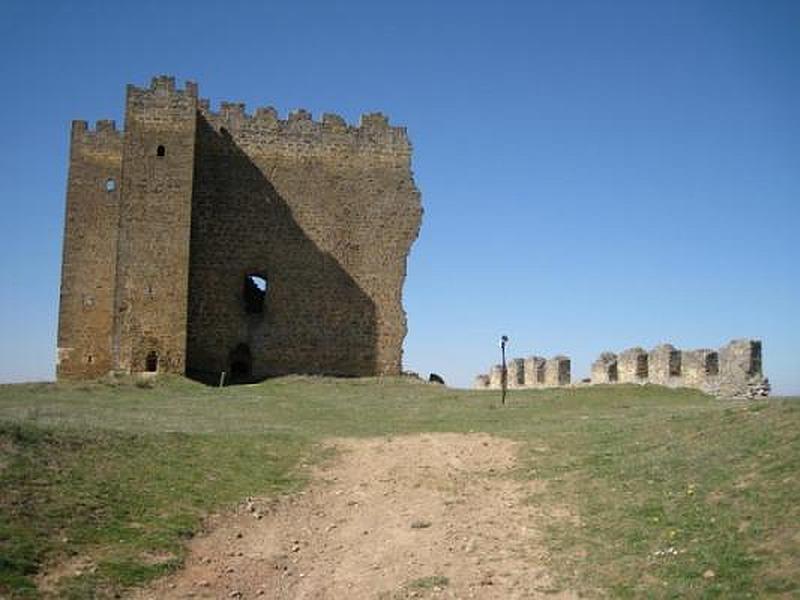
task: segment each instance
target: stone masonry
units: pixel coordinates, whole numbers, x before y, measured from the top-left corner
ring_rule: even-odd
[[[592,365],[591,370],[591,381],[594,383],[616,383],[618,380],[618,359],[616,354],[609,352],[603,352],[600,356]]]
[[[742,339],[732,341],[718,350],[704,349],[682,351],[669,344],[660,345],[648,352],[640,348],[629,349],[619,355],[620,375],[618,383],[650,383],[674,387],[696,388],[716,396],[734,398],[752,398],[769,396],[770,383],[762,374],[762,346],[761,341]],[[592,368],[592,383],[614,383],[603,372],[601,365],[610,363],[613,354],[604,352]]]
[[[649,367],[648,362],[648,354],[644,349],[637,347],[623,351],[618,357],[618,381],[621,383],[642,383],[648,380]]]
[[[716,396],[731,398],[755,398],[768,396],[770,391],[769,380],[762,374],[762,343],[758,340],[741,339],[732,341],[718,350],[705,349],[682,351],[669,344],[663,344],[655,347],[649,352],[639,347],[628,349],[618,355],[611,352],[603,352],[591,367],[591,384],[609,384],[624,383],[645,384],[649,383],[667,386],[696,388]],[[512,359],[509,364],[509,387],[526,388],[566,386],[570,384],[570,360],[562,355],[546,360],[538,356],[525,359]],[[479,375],[474,382],[475,389],[498,389],[501,384],[502,369],[500,365],[492,367],[491,376]],[[511,375],[518,377],[520,360],[523,365],[522,383],[511,383]]]
[[[508,387],[513,388],[524,387],[524,360],[520,358],[514,358],[509,360],[507,365],[508,379]]]
[[[178,373],[216,380],[221,372],[244,379],[294,373],[357,375],[400,374],[406,319],[401,300],[407,256],[420,228],[422,209],[411,171],[411,146],[404,128],[391,126],[382,114],[363,115],[359,126],[350,126],[338,115],[326,114],[318,122],[302,109],[281,120],[273,108],[260,108],[250,116],[242,104],[224,102],[216,113],[191,81],[178,90],[173,77],[156,77],[147,89],[128,85],[124,131],[118,131],[112,121],[99,121],[93,130],[82,120],[72,124],[58,337],[58,377],[65,380],[98,377],[112,371],[130,373],[150,371]]]
[[[568,385],[571,380],[571,363],[568,357],[561,355],[548,359],[537,356],[532,356],[525,359],[519,358],[511,358],[507,364],[507,385],[509,389],[518,389],[536,387],[554,387]],[[500,389],[502,385],[502,365],[493,365],[490,370],[488,375],[483,374],[476,376],[473,386],[477,389]]]

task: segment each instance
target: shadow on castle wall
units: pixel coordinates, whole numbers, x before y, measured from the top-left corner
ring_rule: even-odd
[[[224,370],[230,382],[252,381],[292,373],[346,376],[372,375],[376,372],[377,341],[376,305],[333,256],[321,250],[296,221],[289,204],[225,129],[215,130],[202,115],[198,116],[192,201],[187,338],[187,376],[215,384]],[[247,291],[249,274],[266,281],[262,310],[252,310],[252,290]]]

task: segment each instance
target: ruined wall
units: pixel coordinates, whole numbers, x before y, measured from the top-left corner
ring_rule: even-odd
[[[489,387],[493,389],[497,389],[501,388],[503,380],[503,370],[502,365],[493,365],[490,370],[488,377],[489,381]]]
[[[526,386],[545,385],[545,366],[546,362],[545,358],[537,356],[532,356],[525,359],[524,364],[524,382]]]
[[[607,383],[616,383],[618,380],[618,358],[616,354],[609,352],[603,352],[600,356],[591,366],[591,382],[600,384]]]
[[[406,320],[401,300],[408,251],[418,233],[421,219],[420,198],[410,171],[411,148],[404,128],[391,127],[383,115],[365,115],[359,127],[351,127],[336,115],[324,115],[320,123],[301,110],[280,121],[272,108],[260,109],[250,117],[241,104],[224,103],[217,114],[204,105],[198,123],[193,204],[188,357],[189,368],[205,373],[230,369],[230,352],[241,346],[251,351],[253,376],[302,372],[345,375],[400,374]],[[243,309],[242,282],[247,274],[256,274],[268,281],[263,313],[249,314]]]
[[[520,358],[513,358],[508,361],[507,370],[508,368],[508,388],[516,388],[523,387],[525,384],[524,360]]]
[[[571,382],[571,363],[568,357],[560,355],[550,359],[546,359],[538,356],[532,356],[525,359],[519,358],[511,358],[507,364],[507,385],[509,389],[517,389],[539,387],[551,387],[567,385]],[[499,389],[502,385],[502,365],[494,365],[490,370],[488,375],[481,374],[476,376],[473,387],[477,389]]]
[[[754,398],[767,396],[771,390],[769,382],[762,372],[762,346],[760,340],[733,340],[719,350],[705,349],[682,351],[669,344],[658,345],[649,352],[639,348],[628,349],[619,356],[620,383],[651,383],[673,387],[686,387],[695,388],[716,396],[735,398]],[[604,353],[593,365],[591,383],[610,383],[605,371],[612,354]]]
[[[762,375],[762,345],[760,341],[742,339],[733,341],[719,349],[719,393],[726,396],[737,397],[757,397],[766,396],[770,390],[769,383]]]
[[[649,382],[657,384],[670,386],[679,385],[682,374],[682,353],[670,344],[662,344],[651,350],[648,357],[649,375]]]
[[[568,385],[571,381],[571,362],[569,358],[565,356],[560,355],[547,360],[545,370],[545,384],[549,386],[559,386]]]
[[[102,376],[112,369],[111,341],[113,328],[118,212],[119,207],[123,136],[116,129],[113,121],[98,121],[94,130],[89,130],[85,121],[74,121],[72,125],[63,250],[59,315],[57,375],[59,379]]]
[[[649,369],[647,352],[641,348],[638,347],[625,350],[618,356],[618,381],[621,383],[646,383],[648,380],[648,375]]]
[[[762,370],[762,343],[757,340],[740,339],[732,341],[718,350],[703,349],[682,351],[669,344],[663,344],[655,347],[650,352],[638,347],[628,349],[618,355],[611,352],[603,352],[591,367],[591,384],[604,384],[627,383],[644,384],[651,383],[673,387],[687,387],[699,389],[709,394],[730,398],[756,398],[769,396],[770,385]],[[531,357],[522,361],[524,374],[522,384],[517,383],[520,359],[512,359],[509,363],[509,387],[553,387],[569,385],[571,380],[569,357],[557,356],[548,360],[538,357]],[[501,368],[498,364],[489,375],[478,375],[473,386],[477,389],[495,389],[501,386]]]

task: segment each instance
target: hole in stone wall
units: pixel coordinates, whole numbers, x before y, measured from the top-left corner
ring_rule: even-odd
[[[244,276],[243,289],[243,296],[245,307],[245,311],[249,314],[259,314],[263,313],[266,299],[268,284],[266,277],[258,274],[248,274]]]
[[[159,145],[157,148],[157,157],[164,157],[165,155],[165,148],[163,145]]]
[[[612,363],[608,368],[608,378],[609,382],[618,382],[618,368],[616,363]]]
[[[705,371],[706,375],[719,375],[719,356],[717,352],[712,352],[707,354],[705,358]]]
[[[546,371],[545,364],[543,363],[537,366],[535,375],[536,377],[536,383],[543,384],[545,383],[545,375]]]
[[[105,185],[105,190],[110,193],[115,191],[117,186],[116,183],[115,179],[111,178],[110,178],[106,180]]]
[[[677,377],[681,375],[681,351],[671,351],[669,355],[669,375],[673,377]]]
[[[147,354],[145,368],[146,372],[157,372],[158,368],[159,358],[157,351],[152,351]]]
[[[642,379],[648,378],[649,372],[648,358],[647,355],[639,355],[636,359],[636,377]]]

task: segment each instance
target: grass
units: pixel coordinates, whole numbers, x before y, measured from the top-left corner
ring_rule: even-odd
[[[689,390],[622,386],[510,392],[508,406],[499,407],[496,393],[460,391],[395,379],[337,380],[294,377],[216,390],[181,379],[161,379],[149,388],[130,383],[0,385],[0,596],[37,597],[36,576],[48,564],[71,566],[52,593],[62,597],[109,596],[144,583],[182,564],[185,541],[199,530],[204,515],[234,505],[248,495],[289,493],[303,484],[303,465],[315,459],[315,443],[329,436],[365,436],[432,431],[489,432],[524,441],[517,476],[545,482],[532,501],[550,513],[546,538],[558,587],[621,597],[685,598],[800,596],[800,503],[800,401],[775,399],[745,403],[719,401]]]

